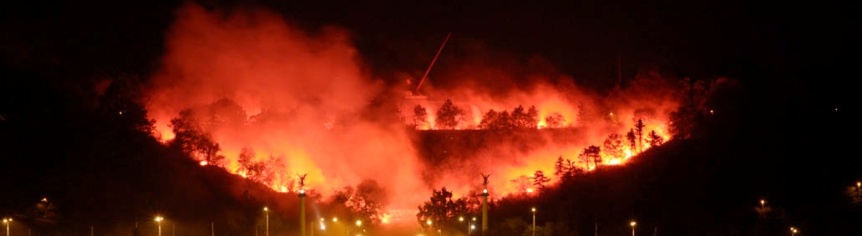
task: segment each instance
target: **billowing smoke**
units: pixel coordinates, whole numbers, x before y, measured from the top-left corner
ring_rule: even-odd
[[[374,180],[388,191],[390,209],[412,209],[428,197],[432,188],[446,187],[461,195],[481,187],[480,173],[491,174],[491,187],[495,196],[520,191],[512,180],[540,170],[552,177],[558,156],[577,161],[579,153],[590,145],[601,146],[610,134],[626,135],[640,119],[646,132],[654,131],[667,141],[669,114],[681,104],[678,86],[655,73],[642,73],[625,85],[604,93],[584,88],[574,79],[555,71],[551,63],[537,57],[523,61],[513,56],[500,56],[488,48],[467,43],[459,45],[466,53],[440,58],[445,61],[419,91],[422,96],[392,91],[413,91],[413,86],[385,87],[364,69],[361,57],[352,45],[349,31],[335,27],[328,27],[309,33],[291,25],[279,16],[263,10],[248,9],[226,12],[209,11],[194,5],[187,5],[178,10],[176,20],[167,37],[167,48],[161,69],[153,80],[147,103],[149,114],[156,122],[157,136],[166,142],[175,138],[171,120],[179,118],[194,121],[194,127],[218,144],[221,163],[228,171],[245,176],[253,174],[264,176],[258,179],[277,190],[292,191],[297,189],[297,174],[308,174],[307,187],[326,196],[346,186],[354,186],[365,180]],[[529,127],[554,131],[518,138],[489,141],[480,147],[461,146],[462,150],[442,150],[460,155],[430,164],[415,133],[404,127],[412,125],[421,130],[442,129],[434,114],[448,98],[463,111],[451,129],[467,130],[484,129],[483,119],[490,110],[512,114],[519,105],[527,115],[533,106],[535,121]],[[636,151],[626,147],[625,156],[602,154],[606,165],[621,164]],[[427,110],[427,116],[417,119],[414,112],[417,105]],[[264,165],[271,174],[262,174],[249,163]],[[406,76],[396,80],[418,82],[418,76]],[[399,115],[401,120],[379,118]],[[577,162],[578,166],[589,168],[589,163]],[[202,162],[210,157],[197,156]]]
[[[353,186],[367,179],[374,180],[386,187],[393,199],[404,199],[411,207],[429,191],[417,178],[418,166],[415,152],[401,125],[367,121],[362,113],[381,88],[365,74],[348,32],[334,27],[321,29],[317,34],[310,34],[290,25],[278,16],[262,10],[249,10],[226,12],[212,12],[195,5],[186,5],[178,11],[176,20],[167,37],[167,49],[160,72],[154,77],[147,108],[163,140],[173,139],[170,122],[185,109],[193,109],[202,122],[201,127],[219,146],[221,155],[225,157],[224,166],[230,171],[241,174],[240,155],[252,156],[251,162],[269,163],[276,172],[269,183],[277,190],[296,190],[296,175],[307,174],[307,187],[326,195],[345,186]]]

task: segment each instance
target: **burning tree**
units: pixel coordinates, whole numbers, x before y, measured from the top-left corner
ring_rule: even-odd
[[[436,124],[437,128],[442,129],[455,129],[460,122],[463,118],[464,111],[459,107],[453,104],[452,99],[447,99],[437,112],[436,120]]]
[[[583,150],[579,155],[579,159],[586,164],[588,170],[589,168],[590,170],[590,162],[593,162],[593,166],[597,168],[598,164],[602,162],[601,155],[600,156],[601,150],[598,146],[591,145]]]
[[[625,155],[622,144],[622,136],[618,134],[610,134],[603,143],[602,150],[607,156],[619,159],[625,157]]]
[[[649,143],[650,147],[655,147],[660,146],[664,143],[664,139],[662,136],[658,135],[656,131],[654,130],[648,134],[647,142]]]
[[[455,199],[452,198],[452,192],[447,191],[445,187],[440,190],[434,190],[430,199],[418,207],[417,220],[420,225],[427,230],[436,227],[441,229],[446,228],[453,228],[458,227],[458,217],[468,215],[469,211],[467,200],[463,198]],[[428,222],[432,222],[429,226]]]
[[[258,161],[254,160],[255,154],[253,150],[249,148],[243,148],[240,153],[238,159],[239,168],[238,172],[245,177],[251,180],[262,183],[266,184],[270,184],[273,180],[275,174],[268,167],[275,166],[275,163],[269,163],[266,161]]]
[[[220,166],[224,157],[219,155],[220,148],[218,143],[214,142],[208,133],[204,132],[194,113],[191,109],[186,109],[180,112],[180,116],[171,120],[171,124],[175,137],[169,144],[172,147],[200,160],[204,161],[208,164]]]

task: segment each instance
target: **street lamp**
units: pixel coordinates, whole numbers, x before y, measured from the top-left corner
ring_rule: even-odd
[[[464,217],[463,216],[459,216],[459,222],[464,222]],[[469,231],[469,223],[467,224],[468,228],[468,233]]]
[[[531,208],[532,216],[532,235],[535,236],[536,226],[536,208],[534,207]]]
[[[790,227],[791,235],[794,236],[795,236],[798,231],[798,229],[794,227]]]
[[[355,222],[356,228],[357,226],[356,231],[358,235],[359,233],[362,225],[362,221],[360,220],[356,220]],[[349,233],[349,230],[348,231]]]
[[[161,236],[162,229],[161,226],[161,222],[162,222],[164,218],[160,216],[156,216],[155,219],[154,219],[158,226],[158,236]]]
[[[265,232],[265,236],[269,236],[269,220],[268,207],[264,207],[263,210],[265,213],[265,219],[266,225]]]
[[[632,236],[635,236],[635,231],[636,223],[635,221],[631,221],[630,224],[630,225],[632,228]]]
[[[325,218],[321,217],[320,220],[320,226],[321,234],[323,235],[325,233],[326,227],[325,222]]]
[[[427,225],[429,229],[429,232],[432,228],[432,221],[431,219],[427,219],[426,222]]]
[[[13,218],[5,218],[1,221],[6,225],[6,236],[9,236],[10,234],[10,225],[13,220],[11,219]]]
[[[471,234],[474,229],[475,231],[475,224],[477,220],[477,217],[473,216],[475,217],[472,217],[472,222],[470,224],[470,229],[468,233],[469,236]]]
[[[765,204],[766,201],[762,199],[760,200],[761,208],[764,208]]]

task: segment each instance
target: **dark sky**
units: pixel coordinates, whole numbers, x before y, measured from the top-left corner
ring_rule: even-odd
[[[722,75],[759,78],[750,80],[772,83],[793,79],[804,88],[813,80],[818,92],[838,88],[846,88],[845,79],[859,59],[859,1],[820,1],[807,3],[743,1],[692,1],[674,0],[652,1],[597,0],[579,1],[359,1],[344,3],[340,1],[260,1],[200,1],[207,7],[228,8],[244,5],[264,7],[282,14],[288,20],[312,30],[322,25],[338,25],[350,30],[366,62],[376,70],[423,70],[447,32],[453,32],[452,44],[467,40],[484,42],[492,48],[523,57],[538,56],[546,58],[562,72],[583,80],[602,81],[614,78],[617,57],[621,58],[625,72],[630,75],[642,68],[658,66],[679,74],[699,77]],[[17,66],[43,66],[68,68],[68,73],[144,74],[153,71],[163,50],[164,30],[170,25],[173,10],[182,2],[173,0],[150,1],[29,1],[25,3],[4,3],[0,16],[3,35],[0,39],[1,63]]]

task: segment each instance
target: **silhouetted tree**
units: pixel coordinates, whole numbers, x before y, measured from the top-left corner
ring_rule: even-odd
[[[537,170],[532,178],[534,187],[538,190],[544,190],[547,183],[551,181],[551,179],[545,176],[543,172],[539,170]]]
[[[564,160],[562,156],[559,156],[555,163],[555,176],[558,176],[556,177],[561,178],[565,176],[565,175],[568,171],[567,167],[564,162]]]
[[[427,112],[426,108],[425,108],[420,105],[416,105],[413,110],[414,114],[413,119],[413,124],[415,128],[425,127],[424,126],[427,121]]]
[[[239,171],[244,174],[246,178],[261,183],[268,184],[272,182],[274,173],[272,173],[268,167],[269,165],[264,161],[259,161],[255,160],[255,154],[253,150],[249,148],[242,148],[238,158]]]
[[[631,151],[634,155],[635,154],[637,153],[636,144],[636,136],[633,130],[631,128],[630,130],[626,135],[627,140]]]
[[[469,209],[467,206],[467,202],[464,198],[454,199],[452,197],[452,192],[448,191],[444,188],[440,190],[433,190],[431,198],[418,207],[417,220],[421,227],[428,230],[427,220],[431,220],[432,224],[431,227],[443,229],[447,228],[452,229],[458,225],[457,217],[468,215]]]
[[[374,224],[381,223],[380,214],[383,206],[388,203],[388,196],[386,190],[373,180],[365,180],[357,185],[356,190],[353,195],[347,203],[349,207],[353,209],[360,214],[363,219]]]
[[[436,126],[441,129],[455,129],[460,122],[461,121],[464,111],[460,108],[453,104],[451,100],[447,99],[437,112],[436,121]]]
[[[537,108],[534,106],[530,106],[530,107],[527,112],[525,120],[529,128],[536,129],[539,121],[539,117]]]
[[[651,145],[649,146],[654,147],[660,146],[664,143],[664,139],[662,136],[658,135],[656,131],[654,130],[648,134],[647,142]]]
[[[524,129],[535,129],[537,125],[538,121],[538,112],[534,106],[530,106],[529,110],[525,111],[523,106],[518,106],[512,111],[511,116],[512,123],[514,127]]]
[[[579,155],[579,159],[581,159],[586,165],[588,170],[590,166],[590,162],[593,162],[595,168],[601,161],[602,161],[600,153],[602,152],[598,146],[591,145],[583,150]]]
[[[634,131],[637,138],[637,147],[638,152],[642,152],[643,151],[644,141],[643,143],[644,129],[645,125],[644,125],[642,120],[640,119],[639,118],[635,125]]]
[[[564,125],[565,121],[565,118],[559,113],[554,112],[546,117],[545,116],[546,127],[549,128],[560,128]]]
[[[514,128],[514,126],[510,115],[507,111],[503,111],[499,113],[498,112],[498,116],[495,122],[492,123],[492,129],[499,130],[510,130]]]
[[[198,120],[193,110],[186,109],[180,112],[180,116],[171,120],[171,126],[175,135],[174,139],[170,141],[169,145],[174,148],[179,150],[199,160],[203,160],[210,164],[220,166],[224,157],[219,155],[220,148],[218,144],[213,141],[209,135],[203,132],[203,128],[199,124]]]
[[[499,114],[494,110],[492,109],[485,113],[479,125],[480,130],[481,129],[492,129],[494,124],[498,121],[499,117]]]
[[[622,144],[622,136],[618,134],[610,134],[603,143],[602,150],[606,155],[616,158],[621,158],[625,157],[625,155]]]
[[[566,158],[565,161],[561,155],[555,163],[555,175],[562,181],[568,180],[575,176],[580,175],[585,173],[585,170],[577,166],[575,162]]]

